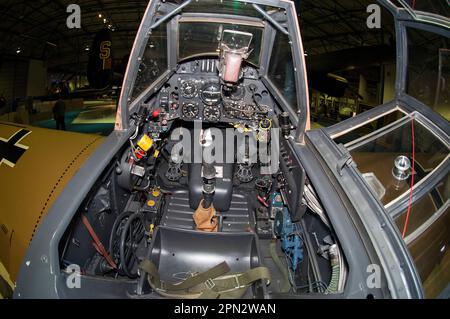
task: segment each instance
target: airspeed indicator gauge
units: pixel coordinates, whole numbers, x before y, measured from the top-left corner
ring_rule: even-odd
[[[206,106],[204,110],[204,120],[211,122],[215,122],[219,121],[221,114],[220,108],[217,106]]]
[[[190,80],[188,80],[181,83],[181,93],[183,97],[188,98],[192,98],[196,96],[197,94],[197,87],[194,81]]]

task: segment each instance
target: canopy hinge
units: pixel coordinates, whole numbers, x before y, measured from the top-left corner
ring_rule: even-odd
[[[337,162],[336,167],[337,171],[340,176],[344,176],[342,172],[344,167],[347,166],[353,165],[355,164],[351,155],[347,149],[341,144],[339,144],[338,147],[342,152],[343,153],[341,157]]]

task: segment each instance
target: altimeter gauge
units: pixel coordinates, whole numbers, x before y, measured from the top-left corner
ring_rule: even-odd
[[[182,107],[182,112],[185,117],[191,119],[197,118],[197,117],[199,113],[199,107],[194,103],[184,103]]]

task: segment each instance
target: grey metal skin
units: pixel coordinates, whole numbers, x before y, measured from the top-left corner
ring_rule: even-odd
[[[254,0],[246,2],[262,5],[280,6],[288,9],[287,26],[291,35],[296,71],[297,90],[300,115],[290,108],[267,78],[270,53],[266,49],[261,64],[262,79],[283,109],[290,114],[292,123],[298,128],[289,139],[310,180],[315,186],[341,245],[349,267],[349,274],[344,294],[329,296],[324,298],[364,298],[368,296],[402,298],[423,298],[420,281],[407,249],[391,218],[369,189],[353,165],[345,165],[338,171],[336,164],[346,153],[331,140],[330,135],[359,124],[376,115],[399,106],[408,111],[417,110],[431,121],[430,128],[448,140],[450,128],[448,123],[419,102],[405,93],[407,50],[405,24],[418,24],[403,10],[396,9],[386,0],[378,1],[389,8],[396,18],[398,52],[397,57],[398,76],[396,86],[397,95],[394,101],[331,127],[304,134],[308,101],[306,74],[300,35],[293,6],[285,1]],[[141,54],[146,41],[147,30],[155,23],[155,13],[158,8],[158,1],[151,0],[137,35],[130,58],[119,104],[122,115],[121,131],[114,131],[69,182],[46,216],[30,244],[19,272],[14,293],[14,298],[112,297],[113,291],[95,291],[95,284],[88,279],[84,279],[89,291],[88,295],[78,295],[76,289],[68,289],[59,265],[58,245],[64,233],[84,199],[113,157],[127,141],[134,130],[128,116],[134,112],[144,96],[130,106],[129,94],[138,68],[138,58]],[[378,289],[368,289],[365,284],[368,274],[366,270],[369,264],[379,264],[382,270],[382,286]],[[154,92],[168,79],[176,64],[172,49],[169,55],[169,69],[146,93]],[[448,29],[442,29],[442,22],[434,16],[423,26],[448,35]],[[115,283],[125,289],[115,297],[126,297],[129,283]],[[273,41],[274,33],[267,32],[263,39]],[[449,171],[449,165],[445,165],[446,172],[438,172],[440,176]],[[168,8],[177,9],[173,4],[166,4]],[[317,295],[303,296],[303,298],[320,297]],[[169,36],[169,48],[173,48],[173,44]],[[265,45],[270,45],[270,41],[265,41]]]
[[[14,293],[14,298],[65,298],[62,292],[66,286],[65,280],[61,274],[59,263],[58,245],[60,240],[82,202],[94,184],[113,157],[125,143],[131,135],[131,130],[123,132],[113,132],[80,169],[72,179],[50,209],[30,244],[19,272]]]

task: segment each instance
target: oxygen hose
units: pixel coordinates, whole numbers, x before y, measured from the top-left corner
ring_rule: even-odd
[[[279,269],[283,276],[283,283],[279,292],[281,293],[285,293],[289,292],[291,287],[289,279],[289,276],[287,268],[283,265],[277,253],[276,248],[276,241],[271,241],[270,246],[270,253],[273,260],[275,264]]]
[[[335,244],[330,247],[329,252],[332,269],[332,273],[331,277],[330,282],[327,289],[330,293],[334,293],[338,292],[339,283],[340,277],[340,268],[339,261],[336,244]]]

